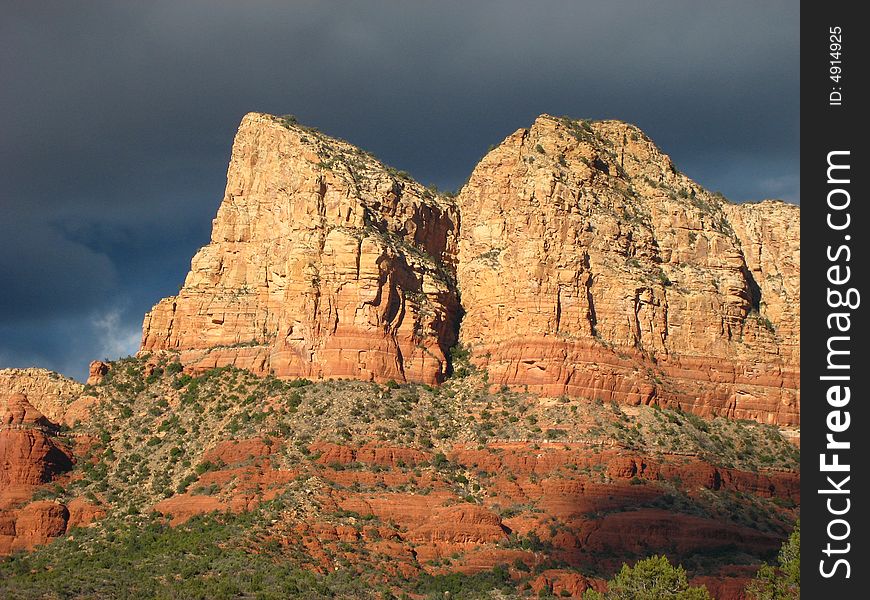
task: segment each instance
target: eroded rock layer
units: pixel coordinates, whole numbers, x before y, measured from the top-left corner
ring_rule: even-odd
[[[356,148],[285,119],[254,113],[245,116],[234,143],[226,192],[214,223],[211,242],[197,253],[179,295],[162,300],[145,318],[141,350],[176,350],[191,372],[228,364],[278,376],[439,383],[449,374],[447,351],[455,342],[462,313],[461,338],[477,365],[488,369],[492,383],[523,386],[539,394],[681,407],[704,416],[720,415],[786,425],[799,424],[799,207],[779,202],[735,205],[691,182],[638,128],[618,121],[589,122],[544,116],[510,136],[480,162],[455,202],[428,190]]]
[[[446,351],[455,342],[458,305],[452,281],[458,216],[452,203],[380,163],[357,148],[290,121],[252,112],[243,119],[233,147],[225,196],[214,221],[211,242],[197,253],[179,295],[163,300],[145,317],[142,350],[181,350],[183,362],[194,370],[230,364],[278,376],[333,377],[437,383],[447,375]]]
[[[50,420],[56,423],[64,423],[66,414],[70,409],[83,390],[82,384],[74,380],[45,369],[35,368],[25,369],[0,369],[0,407],[15,394],[23,394],[32,406]]]
[[[95,528],[69,535],[68,542],[98,549],[129,522],[152,531],[153,516],[132,520],[156,512],[174,527],[202,514],[218,512],[224,520],[244,512],[245,525],[220,544],[273,553],[274,566],[332,573],[337,557],[367,585],[374,581],[408,589],[418,577],[485,572],[506,564],[513,582],[546,593],[579,597],[590,587],[602,590],[603,580],[644,555],[665,554],[723,600],[739,600],[760,562],[774,555],[800,511],[799,454],[780,428],[724,418],[705,420],[689,414],[640,406],[629,407],[564,398],[544,398],[492,385],[484,371],[470,369],[438,386],[398,385],[353,381],[299,382],[259,377],[246,370],[221,367],[193,377],[183,373],[174,353],[125,358],[94,369],[101,377],[68,405],[65,428],[52,423],[20,393],[0,393],[0,557],[46,544],[77,527]],[[48,566],[64,573],[71,567],[54,562]],[[36,560],[54,552],[51,547],[37,551]],[[210,546],[219,538],[201,537]]]
[[[530,128],[516,131],[479,163],[457,199],[462,216],[457,276],[464,310],[461,338],[495,383],[528,386],[530,390],[552,396],[567,395],[622,402],[675,404],[703,415],[721,415],[781,424],[799,424],[799,208],[779,202],[737,206],[707,191],[677,171],[671,161],[637,128],[617,121],[585,122],[543,115]]]
[[[29,548],[47,541],[64,533],[69,516],[67,507],[51,502],[27,502],[35,489],[41,485],[50,482],[57,476],[72,469],[72,453],[55,439],[55,434],[57,427],[29,402],[26,396],[18,392],[11,392],[0,395],[0,556],[15,550]]]

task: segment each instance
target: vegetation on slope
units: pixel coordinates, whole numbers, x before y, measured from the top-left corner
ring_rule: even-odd
[[[373,583],[371,578],[361,579],[355,571],[340,570],[319,574],[288,562],[274,546],[257,539],[267,518],[274,515],[275,505],[267,503],[255,511],[237,515],[217,514],[200,516],[174,527],[155,515],[134,520],[114,519],[104,522],[101,527],[76,530],[57,542],[27,554],[17,554],[0,563],[0,597],[24,600],[47,598],[165,599],[208,600],[251,598],[258,600],[344,598],[374,599],[399,598],[394,586]],[[442,598],[445,591],[452,593],[452,598],[469,599],[487,597],[492,589],[512,590],[505,567],[475,575],[426,576],[403,584],[418,594]]]
[[[513,473],[507,466],[496,472],[451,453],[459,446],[501,458],[504,443],[522,443],[531,450],[577,452],[592,456],[621,448],[668,464],[703,459],[713,464],[750,471],[798,469],[798,452],[774,427],[725,419],[703,420],[689,414],[650,407],[625,407],[588,400],[546,399],[489,385],[485,373],[466,365],[458,349],[456,375],[442,387],[341,381],[279,380],[228,367],[190,376],[172,354],[115,361],[101,383],[85,390],[97,398],[89,419],[62,433],[77,450],[78,462],[72,476],[40,490],[39,496],[64,502],[83,496],[109,510],[107,518],[32,553],[0,562],[5,587],[19,597],[332,597],[364,597],[361,590],[425,596],[451,590],[455,599],[502,588],[530,595],[529,580],[549,568],[576,570],[555,551],[551,537],[570,529],[556,521],[549,522],[550,537],[511,534],[495,548],[530,552],[535,561],[469,576],[454,571],[467,563],[460,554],[417,565],[416,574],[386,573],[391,558],[374,551],[361,534],[368,525],[402,538],[403,528],[374,516],[321,505],[311,493],[326,490],[365,497],[386,493],[424,495],[446,489],[458,501],[487,506],[503,519],[518,517],[542,520],[547,516],[532,498],[522,505],[502,499],[495,491],[503,480],[536,483],[541,475]],[[781,500],[733,491],[687,490],[681,481],[634,479],[631,484],[655,486],[655,500],[612,511],[652,508],[731,523],[783,537],[788,530],[794,508]],[[235,470],[228,479],[203,481],[229,466],[203,458],[203,453],[225,441],[255,439],[270,447],[268,468],[297,473],[289,481],[259,484],[254,510],[196,517],[172,529],[167,518],[150,512],[156,503],[176,497],[208,496],[228,507],[245,482]],[[359,541],[324,544],[323,553],[338,570],[326,570],[287,528],[300,516],[357,529]],[[318,445],[325,442],[352,447],[368,441],[418,451],[425,459],[384,465],[354,462],[325,462]],[[724,549],[683,562],[693,575],[717,571],[717,565],[751,563],[758,558]],[[612,482],[607,470],[593,461],[586,467],[566,462],[542,476],[552,481],[582,477],[605,485]],[[253,458],[231,466],[257,474],[264,467]],[[614,571],[586,563],[578,572],[608,576]],[[594,556],[608,565],[644,556]],[[587,519],[603,518],[608,511],[583,516]]]
[[[799,600],[800,596],[800,524],[798,523],[784,544],[778,556],[778,562],[776,566],[765,564],[759,570],[754,581],[747,588],[750,597],[754,600]]]
[[[584,596],[584,600],[712,600],[708,591],[703,587],[689,585],[685,570],[681,566],[673,567],[665,556],[654,556],[637,562],[634,566],[624,565],[619,573],[610,581],[606,592],[588,591]]]

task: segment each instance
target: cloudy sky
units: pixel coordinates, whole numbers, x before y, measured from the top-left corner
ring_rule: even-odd
[[[295,115],[303,122],[361,146],[423,182],[457,188],[489,146],[543,113],[589,118],[617,118],[639,124],[694,180],[737,201],[776,197],[799,203],[799,23],[797,2],[595,1],[285,1],[151,0],[143,2],[44,0],[0,0],[0,367],[40,366],[82,378],[91,359],[123,356],[136,351],[143,313],[161,298],[177,291],[196,249],[207,242],[212,219],[222,196],[232,137],[242,115],[252,110]]]

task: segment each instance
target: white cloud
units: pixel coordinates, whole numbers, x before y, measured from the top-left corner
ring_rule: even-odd
[[[141,332],[138,326],[134,326],[130,324],[122,324],[121,309],[115,308],[92,319],[92,324],[97,334],[100,348],[99,357],[112,360],[134,354],[138,349],[141,338]]]

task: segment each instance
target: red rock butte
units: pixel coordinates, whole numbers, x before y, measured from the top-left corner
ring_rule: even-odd
[[[28,502],[36,487],[53,480],[55,476],[72,468],[71,454],[67,449],[57,443],[53,432],[56,427],[19,392],[0,392],[0,556],[46,542],[66,531],[69,514],[67,507],[51,502]]]
[[[191,269],[178,296],[162,300],[145,318],[142,350],[179,350],[184,363],[198,369],[228,364],[285,377],[349,377],[361,379],[438,382],[448,374],[447,350],[455,343],[459,310],[454,284],[450,283],[456,252],[457,212],[455,204],[391,170],[355,147],[286,121],[260,113],[244,117],[234,142],[225,197],[214,221],[211,242],[194,256]]]
[[[429,190],[352,145],[282,118],[252,112],[244,117],[234,142],[225,195],[213,224],[211,242],[196,254],[179,295],[161,300],[145,317],[141,352],[175,351],[191,372],[229,364],[278,377],[340,378],[437,384],[450,374],[449,348],[460,341],[494,384],[522,387],[543,395],[680,407],[700,415],[745,418],[781,425],[799,425],[799,207],[776,201],[736,205],[690,181],[637,127],[617,121],[582,121],[541,115],[530,128],[517,130],[481,160],[456,198]]]

